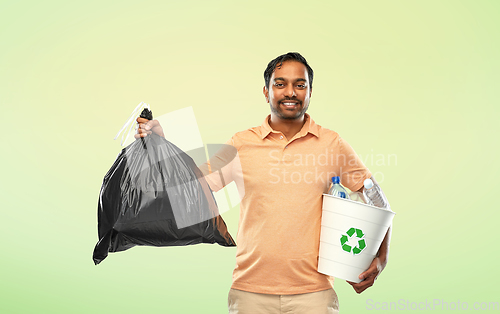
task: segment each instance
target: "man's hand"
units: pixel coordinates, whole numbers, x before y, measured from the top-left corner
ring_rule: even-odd
[[[359,277],[362,281],[358,283],[347,281],[354,289],[358,294],[362,293],[365,290],[373,285],[378,276],[382,271],[385,266],[381,263],[380,257],[375,257],[367,270],[359,275]]]
[[[139,125],[137,132],[138,133],[133,136],[137,139],[142,138],[140,137],[145,137],[153,132],[162,137],[165,137],[163,131],[163,130],[158,120],[148,120],[144,118],[138,117],[136,121],[140,124]]]
[[[389,246],[392,229],[391,225],[387,231],[385,236],[380,246],[376,256],[371,263],[368,269],[364,272],[359,275],[359,277],[362,281],[358,283],[347,281],[359,295],[363,291],[372,286],[379,275],[386,266],[388,261]],[[364,186],[362,186],[357,192],[363,193]],[[373,177],[369,178],[372,180],[374,184],[378,184]]]
[[[389,245],[391,235],[392,227],[389,227],[378,251],[376,256],[371,263],[367,270],[359,275],[359,277],[362,281],[358,283],[351,282],[347,281],[353,288],[358,294],[361,293],[368,288],[372,286],[379,275],[386,266],[388,261]]]

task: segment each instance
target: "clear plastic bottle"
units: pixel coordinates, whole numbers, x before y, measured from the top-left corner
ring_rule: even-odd
[[[364,182],[364,188],[363,193],[367,204],[382,208],[384,208],[388,209],[389,205],[387,200],[385,196],[377,184],[376,186],[371,179],[366,179]]]
[[[338,176],[336,176],[331,179],[333,184],[327,193],[333,196],[349,199],[350,199],[349,195],[344,188],[340,184],[340,177]]]

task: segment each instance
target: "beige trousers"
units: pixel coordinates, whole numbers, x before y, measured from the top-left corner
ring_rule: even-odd
[[[228,296],[228,304],[229,314],[311,314],[326,314],[339,313],[339,305],[337,295],[333,289],[310,293],[290,295],[278,295],[254,293],[234,289],[230,289]]]

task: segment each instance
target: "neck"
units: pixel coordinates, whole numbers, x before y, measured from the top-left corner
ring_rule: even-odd
[[[306,120],[305,115],[299,118],[295,119],[282,119],[272,113],[271,112],[271,116],[269,120],[269,124],[273,130],[282,132],[286,137],[289,140],[295,136],[302,128]]]

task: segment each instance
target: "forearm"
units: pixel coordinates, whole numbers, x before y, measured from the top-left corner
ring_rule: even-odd
[[[207,162],[199,166],[199,168],[203,175],[206,179],[212,190],[217,191],[221,189],[234,180],[235,170],[237,175],[238,173],[237,169],[241,169],[241,166],[238,167],[239,161],[236,148],[231,145],[224,144]]]
[[[377,253],[377,257],[378,257],[383,268],[387,264],[388,260],[389,250],[390,241],[392,230],[392,226],[389,226],[389,227]]]
[[[377,253],[377,256],[383,267],[387,264],[389,251],[389,247],[392,230],[391,226],[390,225],[381,244]],[[373,177],[369,178],[372,180],[374,184],[379,186],[379,187],[383,194],[383,192],[381,188]],[[364,188],[364,186],[363,186],[356,192],[358,192],[362,193]],[[387,203],[387,204],[390,209],[390,206],[388,202]]]

